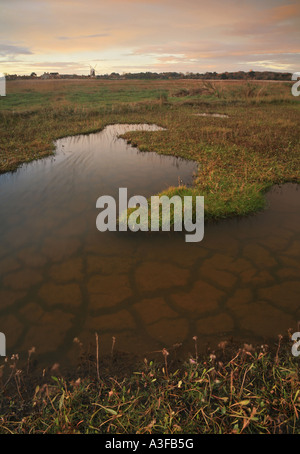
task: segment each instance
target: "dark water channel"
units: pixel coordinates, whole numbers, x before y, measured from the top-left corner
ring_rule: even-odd
[[[128,197],[135,195],[151,196],[181,180],[190,185],[197,164],[171,157],[139,152],[117,136],[131,129],[155,130],[156,126],[138,125],[113,125],[99,133],[66,138],[57,141],[56,156],[23,165],[17,172],[0,175],[0,331],[6,335],[8,354],[17,353],[26,355],[27,350],[34,346],[40,359],[69,363],[74,353],[74,337],[86,344],[94,341],[95,331],[99,334],[102,352],[110,352],[113,335],[116,339],[116,348],[135,353],[144,353],[181,343],[187,351],[193,344],[192,339],[197,334],[200,345],[218,342],[230,336],[248,342],[267,341],[290,328],[296,331],[300,313],[300,240],[299,236],[300,214],[300,193],[295,183],[273,188],[267,195],[268,209],[254,216],[230,220],[206,226],[203,242],[185,243],[183,233],[99,232],[96,228],[96,201],[102,194],[117,197],[119,187],[128,188]]]

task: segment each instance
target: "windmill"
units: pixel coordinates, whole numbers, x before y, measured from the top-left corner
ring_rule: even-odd
[[[90,77],[95,77],[96,71],[96,66],[97,66],[96,64],[93,68],[90,64],[89,67],[90,65]]]

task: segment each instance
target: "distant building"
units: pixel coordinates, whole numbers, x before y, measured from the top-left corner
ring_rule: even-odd
[[[45,80],[50,78],[50,74],[45,72],[43,73],[45,74],[41,75],[41,79]]]
[[[54,72],[48,73],[49,72],[44,72],[44,73],[41,77],[41,79],[59,79],[60,77],[59,73],[58,72]]]

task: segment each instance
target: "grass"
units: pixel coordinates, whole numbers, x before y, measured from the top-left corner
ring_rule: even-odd
[[[292,356],[290,342],[284,342],[280,335],[278,344],[271,347],[264,345],[256,348],[246,344],[239,348],[223,341],[215,351],[198,356],[196,347],[194,357],[183,363],[175,359],[174,353],[162,349],[161,360],[139,362],[135,364],[136,368],[128,372],[128,356],[115,353],[113,357],[99,360],[97,356],[87,356],[79,368],[66,376],[53,369],[38,375],[31,370],[31,359],[24,371],[18,369],[16,356],[2,367],[2,384],[0,390],[0,433],[20,434],[24,433],[39,434],[75,433],[94,434],[277,434],[300,434],[300,402],[299,359]]]
[[[300,157],[299,148],[300,137],[299,130],[300,109],[299,99],[290,95],[291,84],[284,82],[246,82],[234,81],[220,82],[183,80],[175,81],[121,81],[75,80],[67,81],[52,80],[46,81],[13,81],[7,84],[7,98],[0,98],[0,173],[14,170],[22,163],[52,154],[54,150],[53,140],[64,136],[97,131],[112,123],[154,123],[164,127],[166,131],[154,132],[129,132],[123,137],[141,150],[176,156],[197,161],[200,165],[193,188],[181,188],[186,195],[204,195],[206,219],[216,219],[252,213],[264,207],[264,193],[271,185],[288,181],[299,182]],[[196,115],[203,112],[227,114],[227,118]],[[168,189],[167,195],[180,193],[180,187]]]
[[[216,219],[252,213],[264,207],[264,192],[273,184],[288,181],[299,182],[299,122],[300,114],[299,99],[291,96],[289,83],[258,82],[144,81],[73,81],[14,81],[7,84],[7,98],[0,98],[0,172],[15,171],[20,164],[51,155],[54,151],[53,141],[64,136],[98,131],[113,123],[154,123],[164,127],[166,131],[150,132],[129,132],[124,138],[142,150],[194,160],[200,165],[193,186],[168,188],[167,195],[205,195],[205,219]],[[129,367],[129,358],[118,354],[106,361],[89,356],[80,368],[63,376],[53,370],[37,373],[30,358],[27,367],[21,369],[15,356],[0,367],[0,433],[168,433],[300,433],[299,360],[291,355],[289,342],[286,348],[280,342],[275,349],[245,346],[234,351],[223,344],[218,350],[200,358],[195,350],[194,358],[184,363],[178,362],[165,350],[161,353],[162,361],[149,361]],[[227,114],[226,118],[194,115],[205,112]]]

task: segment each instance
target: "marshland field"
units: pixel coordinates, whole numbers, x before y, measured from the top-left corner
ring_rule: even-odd
[[[7,83],[7,97],[1,99],[0,107],[1,115],[0,172],[15,170],[19,164],[51,154],[54,149],[53,141],[61,137],[98,131],[107,125],[115,123],[153,123],[166,128],[164,132],[146,135],[140,132],[129,132],[126,138],[142,151],[154,151],[160,154],[175,156],[197,161],[201,167],[193,187],[188,192],[205,195],[207,218],[219,218],[250,213],[263,206],[262,192],[273,184],[288,181],[299,181],[299,99],[291,95],[291,82],[212,81],[180,80],[173,81],[129,80],[104,81],[92,79],[88,80],[18,80]],[[226,117],[202,116],[203,113],[227,115]],[[186,189],[175,188],[174,192],[183,191],[187,195]]]
[[[299,256],[300,108],[299,97],[291,96],[291,82],[259,81],[151,80],[103,80],[93,78],[82,80],[16,80],[7,82],[7,97],[0,97],[0,310],[1,330],[6,335],[9,358],[0,362],[0,433],[300,433],[299,359],[291,353],[291,334],[298,330],[300,315]],[[202,242],[191,247],[177,234],[151,236],[112,234],[100,239],[100,233],[95,231],[96,191],[107,191],[113,182],[137,191],[144,190],[147,197],[158,194],[205,196],[205,236]],[[158,125],[157,130],[108,129],[109,125],[132,125]]]

